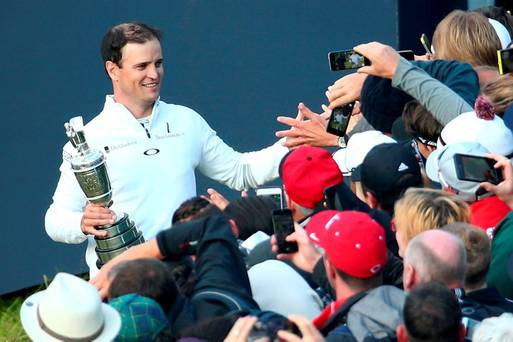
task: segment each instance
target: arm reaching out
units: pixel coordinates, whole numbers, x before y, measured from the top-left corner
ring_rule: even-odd
[[[326,111],[321,114],[313,113],[307,106],[301,103],[298,106],[299,111],[306,120],[299,118],[294,119],[289,117],[278,117],[276,121],[290,126],[290,129],[276,132],[276,137],[285,137],[287,138],[283,146],[290,148],[296,148],[303,145],[320,146],[337,146],[338,136],[326,132],[327,123],[331,112],[327,106],[322,108]]]

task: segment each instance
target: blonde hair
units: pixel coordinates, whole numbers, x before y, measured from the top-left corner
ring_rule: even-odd
[[[482,92],[488,99],[495,109],[496,113],[501,114],[505,112],[509,105],[513,104],[513,75],[511,74],[501,75],[496,81],[491,82],[487,84],[482,88]]]
[[[470,218],[470,209],[467,203],[456,196],[443,191],[423,188],[411,188],[407,190],[402,198],[395,203],[395,225],[401,232],[407,244],[412,238],[426,230],[439,228],[447,224],[455,222],[469,222]]]
[[[487,65],[497,67],[497,50],[501,50],[501,43],[493,27],[482,14],[474,12],[467,12],[459,10],[455,10],[448,14],[436,27],[433,37],[434,54],[436,59],[455,60],[468,63],[474,67],[478,66]]]

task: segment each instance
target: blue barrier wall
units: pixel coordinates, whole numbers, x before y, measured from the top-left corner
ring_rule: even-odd
[[[41,283],[44,275],[51,277],[58,271],[81,272],[86,269],[83,257],[84,245],[69,245],[53,242],[44,232],[44,216],[58,179],[62,145],[66,142],[63,125],[70,117],[80,114],[88,121],[102,108],[105,94],[111,91],[110,81],[105,76],[99,54],[99,44],[104,33],[110,26],[124,21],[139,20],[161,28],[165,34],[163,43],[166,73],[161,95],[164,101],[186,105],[201,113],[224,140],[240,151],[249,151],[270,144],[275,140],[273,132],[281,127],[274,121],[277,115],[295,115],[297,103],[303,101],[317,111],[325,101],[324,90],[343,74],[330,72],[327,63],[327,51],[350,48],[360,42],[375,40],[398,46],[398,3],[392,0],[328,1],[298,1],[158,0],[147,2],[130,0],[92,1],[28,1],[20,0],[3,3],[0,24],[2,39],[0,58],[2,62],[0,102],[2,106],[1,162],[2,172],[0,187],[2,196],[1,212],[3,224],[0,251],[2,257],[0,294]],[[222,191],[227,189],[199,177],[198,192],[204,193],[206,188],[213,185]]]

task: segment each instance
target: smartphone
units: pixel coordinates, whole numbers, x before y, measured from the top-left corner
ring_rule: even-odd
[[[431,48],[431,44],[426,34],[425,33],[421,33],[423,34],[420,37],[420,41],[427,54],[432,54]]]
[[[329,52],[328,57],[330,67],[331,71],[337,71],[351,69],[357,69],[366,65],[370,65],[370,61],[366,58],[352,50],[344,50],[340,51],[335,51]]]
[[[407,60],[414,60],[415,56],[413,51],[411,50],[400,50],[402,51],[397,51],[398,54]]]
[[[504,75],[502,74],[512,73],[513,71],[513,48],[508,48],[510,49],[499,50],[497,51],[498,57],[498,64],[499,74]]]
[[[329,133],[334,134],[338,136],[345,136],[346,132],[352,113],[355,103],[356,102],[352,102],[342,106],[337,107],[333,109],[330,117],[328,123],[326,130]]]
[[[255,190],[257,196],[267,196],[271,198],[276,204],[278,208],[283,208],[283,193],[281,188],[277,187],[268,187],[264,188],[259,188]]]
[[[493,184],[498,184],[503,181],[502,170],[494,168],[495,160],[488,157],[461,154],[454,154],[454,162],[458,179],[475,182],[489,182]]]
[[[278,253],[293,253],[298,251],[298,247],[296,242],[292,242],[286,241],[286,237],[294,232],[294,223],[292,217],[292,213],[290,209],[277,209],[272,212],[272,218],[273,226],[278,246]]]

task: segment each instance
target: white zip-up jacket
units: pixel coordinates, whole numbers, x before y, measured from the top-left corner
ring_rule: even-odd
[[[170,227],[173,213],[183,201],[196,195],[195,168],[207,176],[237,190],[252,188],[277,178],[280,159],[289,151],[279,143],[255,152],[241,153],[235,151],[221,140],[198,113],[186,107],[157,101],[154,106],[149,129],[145,129],[123,105],[115,102],[112,96],[107,96],[103,111],[84,127],[86,139],[90,147],[104,152],[113,193],[111,209],[118,213],[128,213],[146,240],[151,239],[160,231]],[[80,228],[81,217],[87,201],[71,169],[69,158],[77,152],[68,142],[63,149],[63,162],[60,167],[61,175],[51,204],[45,216],[45,227],[48,234],[53,240],[66,243],[80,243],[88,239],[86,259],[93,277],[97,271],[94,237],[84,235]]]

